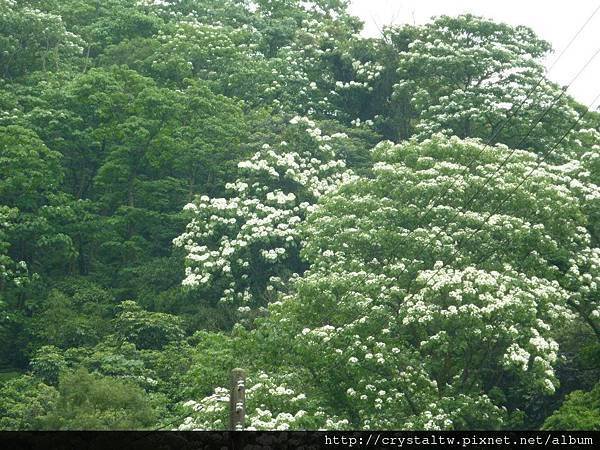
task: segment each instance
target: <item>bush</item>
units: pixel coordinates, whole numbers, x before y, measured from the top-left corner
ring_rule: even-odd
[[[41,429],[62,430],[105,430],[148,429],[157,419],[156,415],[144,390],[130,383],[112,378],[89,373],[82,367],[73,372],[65,372],[61,374],[58,387],[59,397],[53,409],[40,419],[40,425]]]
[[[39,422],[38,418],[52,409],[58,399],[58,391],[54,388],[45,384],[38,379],[29,375],[25,375],[11,379],[0,385],[0,429],[5,430],[29,430],[39,428]]]
[[[546,419],[542,429],[547,430],[600,430],[600,381],[590,392],[574,391],[569,394],[561,407]]]

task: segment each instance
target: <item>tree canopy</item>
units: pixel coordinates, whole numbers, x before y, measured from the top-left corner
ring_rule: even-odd
[[[226,387],[232,367],[248,370],[247,429],[598,429],[597,400],[600,371],[600,116],[549,79],[543,64],[553,49],[530,29],[467,14],[432,18],[427,24],[387,27],[378,38],[361,37],[362,22],[350,14],[347,0],[0,0],[0,428],[8,430],[59,429],[224,429],[227,425]]]

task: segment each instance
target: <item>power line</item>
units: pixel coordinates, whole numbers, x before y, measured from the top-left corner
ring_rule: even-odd
[[[472,233],[465,239],[460,241],[455,248],[457,249],[465,242],[469,241],[476,234],[481,231],[487,222],[502,206],[525,182],[533,173],[581,121],[589,112],[588,108],[571,126],[555,144],[550,151],[545,153],[534,168],[515,187],[486,218],[478,229]],[[514,111],[511,108],[511,113],[496,131],[492,135],[487,142],[478,155],[474,157],[466,168],[465,173],[476,160],[504,128],[509,121],[519,112],[521,108],[530,97],[544,81],[545,77],[541,77],[534,87],[527,93],[525,97]],[[554,61],[548,70],[549,72],[562,57],[591,20],[600,9],[600,4],[592,13],[576,33]],[[181,416],[137,439],[138,440],[142,439],[147,436],[152,432],[159,431],[174,426],[187,418],[191,415],[187,413]],[[530,134],[537,125],[547,114],[551,110],[555,103],[561,99],[566,91],[562,91],[549,108],[547,108],[536,123],[531,127],[526,135],[518,145],[520,145]],[[589,65],[600,52],[599,48],[580,70],[567,86],[567,90],[573,83]],[[516,151],[515,148],[496,170],[491,176],[487,178],[484,187],[490,179],[504,166]],[[443,268],[447,268],[447,264],[437,269],[425,282],[425,287]],[[419,220],[423,219],[433,209],[434,205],[432,204],[425,213],[419,217]],[[447,229],[447,227],[437,233],[437,235],[426,245],[425,249],[434,241],[439,234]],[[478,191],[476,194],[468,200],[464,207],[468,207],[472,201],[476,198]],[[441,200],[454,185],[447,188],[438,200]],[[600,98],[600,94],[591,102],[590,107]],[[416,293],[410,294],[403,299],[411,298]],[[457,217],[460,212],[457,212],[451,220]],[[491,257],[495,252],[494,251],[485,257]],[[452,257],[457,255],[456,249]],[[413,229],[409,235],[415,231]]]
[[[505,166],[521,144],[526,140],[534,129],[558,102],[563,97],[565,93],[587,68],[600,52],[600,47],[586,62],[583,66],[570,81],[566,89],[562,90],[547,109],[542,113],[529,129],[526,134],[512,151],[497,169],[496,171],[486,178],[486,180],[479,190],[462,206],[463,211],[473,202],[478,195],[500,170]],[[467,174],[472,165],[477,161],[479,157],[508,122],[522,106],[529,97],[539,86],[544,79],[543,76],[534,87],[529,91],[527,95],[512,114],[506,119],[502,125],[490,138],[476,155],[471,160],[463,170],[461,175]],[[435,193],[427,200],[429,205],[424,213],[418,219],[418,223],[404,238],[405,242],[424,222],[423,221],[436,206],[436,202],[442,200],[445,196],[456,184],[456,180],[447,184],[444,190],[434,202]],[[555,60],[551,67],[557,63],[580,34],[593,17],[600,9],[600,4],[592,13]],[[427,249],[441,234],[447,230],[447,226],[437,232],[435,236],[427,243],[424,249]],[[461,211],[457,211],[450,221],[457,217]],[[398,276],[401,276],[406,271],[406,267]],[[400,243],[392,251],[397,250]]]
[[[556,149],[568,135],[583,119],[589,112],[594,104],[600,97],[600,92],[590,104],[588,108],[569,128],[549,151],[545,152],[541,158],[538,158],[538,162],[508,194],[486,218],[479,227],[464,239],[457,244],[452,256],[455,260],[458,253],[456,250],[464,243],[468,241],[480,231],[481,231],[491,217],[498,212],[505,202],[509,200],[514,193],[522,186],[541,165]],[[425,286],[427,286],[428,282],[444,268],[448,268],[446,264],[436,270],[425,282]],[[486,256],[488,258],[496,252],[495,250]],[[414,293],[410,295],[404,299],[414,296]]]
[[[467,173],[474,163],[478,162],[478,158],[494,140],[509,122],[520,111],[522,107],[545,79],[543,75],[534,86],[527,93],[523,99],[513,111],[514,103],[512,106],[508,116],[492,134],[480,151],[471,160],[464,169],[463,174]],[[571,46],[600,9],[600,4],[588,17],[586,21],[583,23],[569,42],[555,59],[548,70],[550,72]],[[435,193],[426,201],[430,205],[426,210],[418,219],[420,223],[432,211],[435,206],[436,201],[443,199],[448,192],[454,187],[454,182],[446,187],[444,191],[436,197]],[[567,89],[574,83],[600,51],[600,48],[586,63],[583,67],[570,82]],[[525,137],[518,143],[517,148],[521,145],[539,123],[539,119],[530,129]],[[564,95],[565,91],[564,89],[551,105],[551,108]],[[548,108],[541,117],[540,120],[546,115],[550,108]],[[407,238],[415,231],[413,230],[408,233]],[[414,228],[417,229],[421,223]]]
[[[517,108],[513,110],[514,104],[511,108],[510,114],[502,124],[492,135],[481,149],[471,160],[462,172],[462,175],[466,174],[470,168],[478,159],[477,159],[493,141],[504,127],[516,114],[530,97],[537,89],[545,79],[543,75],[538,81],[533,88],[529,90],[524,99],[518,104]],[[563,96],[568,89],[579,77],[600,52],[599,48],[570,81],[566,89],[562,90],[552,103],[529,129],[527,133],[517,146],[520,146],[540,122]],[[588,17],[551,65],[548,71],[552,70],[559,61],[600,9],[600,4]],[[418,218],[419,223],[404,237],[405,242],[422,224],[421,221],[425,217],[435,208],[436,203],[431,201],[436,197],[435,192],[426,203],[430,204],[425,213]],[[517,150],[513,150],[492,175],[492,177],[488,178],[481,188],[484,188],[493,176],[507,163],[510,158]],[[581,116],[557,143],[554,148],[558,145],[587,113]],[[438,201],[444,198],[445,196],[454,185],[455,181],[452,184],[448,185],[443,193],[438,196]],[[427,244],[425,248],[429,247],[442,232],[447,230],[447,226],[444,229],[439,231]],[[478,191],[467,202],[462,208],[466,208],[474,199],[481,190]],[[398,276],[399,277],[406,272],[406,266]],[[392,252],[398,249],[399,244],[392,249]],[[460,212],[459,210],[452,218],[456,218]],[[590,104],[590,108],[596,100],[596,99]]]
[[[567,45],[556,58],[548,69],[548,72],[550,72],[561,58],[564,54],[571,46],[595,15],[600,9],[600,3],[579,29],[576,33],[571,39]]]
[[[494,172],[486,176],[485,181],[479,190],[476,191],[461,207],[462,211],[457,211],[449,220],[450,222],[456,218],[460,213],[465,211],[473,202],[494,177],[507,164],[514,154],[518,151],[518,147],[526,140],[534,129],[564,95],[566,91],[564,89],[555,99],[553,103],[540,115],[534,124],[530,127],[528,132],[521,140],[515,149],[511,150],[511,151]],[[571,81],[568,86],[569,87],[573,84],[594,59],[600,54],[600,47],[588,60]],[[442,229],[438,231],[436,235],[428,242],[424,249],[428,248],[443,232],[447,231],[448,225]],[[436,205],[432,204],[428,209],[426,214],[422,215],[419,220],[426,216],[428,212],[433,210]],[[487,146],[484,146],[477,156],[480,155]],[[468,171],[464,170],[461,175],[465,175]],[[455,185],[456,181],[451,184],[451,188]],[[569,132],[573,129],[570,128],[568,132]]]

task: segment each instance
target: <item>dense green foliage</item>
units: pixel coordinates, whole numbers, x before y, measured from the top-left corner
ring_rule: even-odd
[[[361,22],[348,14],[346,0],[0,0],[0,429],[80,429],[225,428],[228,371],[239,365],[249,371],[247,426],[259,429],[367,428],[438,429],[505,428],[598,429],[600,353],[600,118],[546,78],[541,61],[551,49],[527,27],[513,27],[469,15],[436,18],[426,25],[387,28],[379,39],[360,38]]]
[[[148,427],[156,422],[156,411],[152,407],[143,390],[137,386],[109,377],[102,377],[91,375],[82,368],[73,373],[62,373],[59,381],[58,388],[59,395],[55,406],[45,415],[40,418],[41,429],[77,429],[90,430],[137,429]]]
[[[574,391],[569,394],[566,400],[559,410],[557,411],[545,421],[543,429],[550,430],[600,430],[600,384],[597,384],[590,392]]]

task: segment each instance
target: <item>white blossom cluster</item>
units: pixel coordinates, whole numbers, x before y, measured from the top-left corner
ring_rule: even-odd
[[[351,65],[354,71],[354,75],[355,79],[346,82],[342,81],[336,81],[335,85],[339,90],[350,89],[359,89],[364,88],[369,92],[373,91],[373,82],[381,76],[384,66],[376,62],[372,61],[363,62],[359,60],[353,60]],[[349,58],[353,58],[349,55],[345,55]]]
[[[184,233],[173,241],[175,245],[186,249],[188,265],[184,285],[192,287],[201,286],[216,289],[221,300],[243,306],[260,299],[269,284],[291,275],[284,270],[297,255],[300,242],[298,226],[309,212],[313,211],[318,198],[353,179],[352,172],[346,168],[343,160],[337,158],[337,152],[344,146],[345,135],[324,135],[314,122],[304,117],[293,117],[289,123],[302,135],[309,135],[311,146],[301,148],[283,141],[276,147],[265,145],[249,159],[239,163],[240,177],[236,182],[228,184],[227,189],[233,194],[228,198],[210,198],[202,195],[196,203],[187,204],[186,209],[195,215]]]
[[[471,140],[462,148],[472,155],[480,157],[483,161],[476,167],[466,171],[466,164],[453,165],[421,157],[417,162],[423,176],[414,176],[414,169],[394,162],[395,155],[406,153],[411,145],[395,146],[383,143],[373,151],[385,161],[375,164],[375,171],[383,176],[395,176],[400,173],[405,177],[403,184],[428,191],[427,199],[435,199],[438,194],[446,193],[442,202],[434,205],[426,204],[421,209],[431,208],[431,214],[424,218],[429,227],[412,230],[411,239],[445,253],[445,249],[451,250],[460,264],[464,252],[484,247],[500,236],[504,236],[504,243],[512,243],[533,250],[517,261],[520,270],[543,275],[566,290],[563,297],[576,307],[576,312],[589,319],[598,309],[598,249],[593,246],[590,224],[586,216],[594,216],[599,209],[600,189],[594,177],[597,150],[587,151],[579,160],[572,160],[559,164],[540,163],[535,155],[528,152],[510,150],[500,145],[493,149]],[[504,198],[509,198],[509,203],[519,214],[508,214],[502,211],[492,214],[486,204],[494,198],[498,203]],[[448,148],[461,142],[456,138],[442,138],[441,143],[436,136],[423,142],[424,147],[435,141],[441,148]],[[572,255],[561,263],[567,270],[558,267],[555,254],[568,247]],[[471,198],[469,185],[475,185],[478,191],[474,203],[467,208],[461,197]],[[485,159],[500,151],[501,158],[492,163]],[[461,226],[446,222],[450,219],[465,222]],[[500,170],[500,161],[508,160]],[[528,192],[535,192],[535,202]],[[526,176],[528,182],[520,186]]]
[[[248,431],[262,430],[315,429],[335,430],[340,429],[348,429],[348,420],[329,415],[303,393],[298,393],[286,385],[286,377],[279,379],[260,371],[256,376],[247,377],[245,394],[246,402],[246,409],[244,429]],[[227,388],[216,388],[214,394],[204,398],[198,402],[191,400],[183,404],[194,412],[178,427],[178,431],[226,429],[229,406],[229,394]]]
[[[269,303],[270,344],[296,355],[298,366],[272,375],[261,373],[250,384],[247,429],[361,428],[366,429],[456,429],[501,426],[510,414],[496,391],[510,388],[526,396],[554,393],[559,386],[555,370],[561,352],[554,338],[557,325],[581,320],[600,325],[600,249],[596,248],[599,235],[588,218],[600,215],[599,132],[593,129],[575,131],[564,143],[558,156],[542,163],[536,153],[449,135],[470,135],[470,126],[485,129],[504,120],[514,106],[522,102],[521,123],[529,124],[540,110],[553,105],[559,88],[543,81],[534,97],[525,99],[542,69],[535,60],[544,45],[527,43],[528,29],[504,36],[501,29],[485,43],[467,32],[461,34],[435,24],[400,53],[399,80],[391,101],[409,101],[409,113],[417,111],[416,137],[399,145],[384,141],[373,149],[372,177],[356,178],[346,168],[339,150],[347,136],[323,134],[315,117],[337,117],[341,110],[334,105],[376,86],[385,67],[353,56],[352,44],[340,49],[331,23],[305,19],[294,43],[280,47],[272,59],[256,53],[266,87],[260,101],[292,117],[288,124],[302,131],[302,139],[267,145],[239,165],[240,177],[226,186],[231,195],[226,198],[203,197],[185,207],[194,215],[185,233],[173,241],[187,252],[186,285],[211,291],[222,301],[233,303],[246,315],[257,305]],[[225,426],[225,389],[199,402],[187,403],[195,412],[179,429],[212,429]],[[352,68],[341,81],[326,70],[325,59],[336,54]],[[477,77],[453,80],[447,61],[468,61]],[[580,117],[571,104],[562,101],[555,113],[566,123]],[[311,268],[300,278],[296,273],[299,249]],[[552,147],[551,132],[534,139],[541,148]],[[374,126],[373,120],[347,119],[354,127]],[[419,84],[411,79],[419,67],[429,79]],[[256,51],[260,36],[252,36],[252,44],[243,48],[246,54]],[[326,413],[335,409],[350,419],[344,422]],[[284,294],[276,288],[285,283],[293,287]],[[510,404],[518,409],[526,403],[517,398]],[[440,92],[434,75],[445,79]]]
[[[247,22],[235,19],[239,14],[225,14],[214,5],[207,5],[207,9],[188,12],[179,6],[179,1],[163,0],[143,0],[139,5],[155,9],[155,13],[163,14],[175,27],[159,31],[157,38],[164,44],[152,61],[152,70],[160,73],[177,71],[182,78],[194,75],[214,83],[213,89],[243,99],[250,104],[268,106],[278,113],[314,117],[337,117],[342,113],[334,100],[338,89],[328,59],[339,54],[341,58],[348,59],[355,75],[352,85],[373,91],[372,83],[379,77],[382,66],[372,61],[361,62],[354,59],[348,51],[339,47],[340,39],[347,42],[360,42],[343,20],[335,20],[331,10],[327,11],[311,2],[304,17],[288,40],[283,40],[276,49],[265,48],[265,43],[270,39],[269,35],[255,26],[255,21],[272,21],[268,6],[226,1],[219,5],[226,11],[246,11]]]
[[[564,126],[565,132],[570,122],[578,119],[578,114],[559,86],[543,79],[544,70],[540,60],[550,47],[535,37],[531,30],[523,27],[516,31],[483,18],[467,15],[454,18],[443,16],[418,29],[410,43],[398,49],[399,60],[397,78],[390,101],[414,118],[414,135],[424,139],[437,132],[464,137],[475,136],[494,136],[494,141],[508,143],[512,146],[530,146],[541,151],[553,145],[557,134],[555,126]],[[387,30],[390,40],[402,39],[403,28]],[[472,34],[472,29],[487,29],[485,38]],[[550,108],[549,114],[542,116]]]
[[[419,347],[428,353],[441,355],[449,353],[452,343],[447,330],[454,329],[452,339],[459,339],[466,344],[465,352],[476,354],[482,346],[496,346],[501,342],[512,342],[506,349],[501,362],[507,367],[514,367],[530,378],[532,383],[544,386],[554,386],[557,382],[553,368],[557,360],[558,345],[549,334],[550,327],[547,323],[557,323],[571,316],[564,305],[568,294],[555,280],[551,282],[542,278],[530,277],[507,268],[502,273],[485,271],[474,267],[466,267],[461,270],[450,269],[422,271],[416,280],[428,283],[416,294],[408,297],[400,308],[398,318],[402,320],[402,325],[418,335],[427,329],[430,335],[419,342]],[[431,331],[441,329],[436,333]]]
[[[36,33],[32,40],[39,39],[43,46],[36,52],[36,56],[49,62],[58,63],[61,56],[76,55],[81,55],[83,51],[85,43],[81,37],[67,30],[65,23],[60,15],[51,13],[27,6],[24,6],[18,11],[21,16],[19,20],[28,24],[30,31]],[[17,7],[17,2],[10,0],[2,0],[0,3],[0,16],[5,20],[12,21],[11,15],[16,11],[12,10]],[[15,53],[23,51],[22,45],[25,46],[26,42],[19,42],[16,36],[12,37],[5,42],[5,56]],[[33,42],[28,44],[34,47],[35,43]],[[12,30],[8,29],[9,37]],[[16,22],[14,25],[18,26]]]
[[[279,49],[276,57],[271,61],[274,66],[273,73],[276,77],[266,92],[268,96],[265,100],[270,101],[275,108],[283,113],[305,115],[309,117],[324,117],[337,118],[342,114],[341,108],[337,106],[340,102],[340,91],[350,87],[373,91],[372,83],[380,74],[381,66],[369,61],[363,65],[345,50],[339,47],[339,37],[340,33],[349,34],[348,30],[339,29],[342,23],[328,20],[318,20],[313,18],[304,20],[293,42]],[[354,80],[346,82],[335,80],[326,61],[336,54],[341,58],[351,60],[352,64],[359,73]],[[357,39],[347,36],[346,40],[350,42]]]
[[[355,417],[353,426],[368,429],[448,429],[494,423],[500,426],[506,418],[506,408],[488,389],[503,386],[490,373],[505,373],[512,381],[508,389],[518,385],[525,393],[552,394],[557,388],[556,366],[560,351],[553,336],[557,325],[597,313],[598,249],[592,247],[585,211],[598,186],[576,177],[575,162],[561,165],[539,164],[535,154],[516,150],[510,163],[499,167],[511,150],[501,145],[487,149],[480,141],[437,136],[423,142],[411,141],[398,145],[383,143],[374,149],[374,177],[343,185],[309,217],[304,229],[306,240],[303,252],[311,266],[304,276],[295,280],[293,291],[270,304],[270,320],[274,329],[283,330],[278,344],[302,355],[302,367],[329,374],[328,383],[339,388],[321,400],[324,407],[344,395],[348,417]],[[476,190],[483,195],[476,202],[465,203]],[[434,196],[452,185],[452,191],[442,199]],[[473,156],[479,155],[479,165],[466,169]],[[487,175],[497,172],[492,185],[484,186]],[[512,195],[495,214],[491,214],[510,191]],[[422,217],[428,205],[433,205],[432,214]],[[530,174],[517,192],[513,190]]]
[[[437,381],[426,369],[428,359],[417,353],[411,353],[394,331],[397,318],[390,306],[398,292],[395,278],[371,272],[346,271],[339,265],[330,271],[313,270],[294,284],[297,292],[271,304],[270,311],[273,322],[281,322],[282,328],[290,323],[303,322],[288,307],[301,303],[302,313],[313,315],[315,310],[332,311],[330,320],[340,325],[305,326],[293,336],[281,337],[291,341],[304,358],[303,362],[332,374],[339,384],[339,393],[357,415],[360,429],[450,429],[461,424],[461,417],[476,410],[499,422],[503,412],[484,395],[460,396],[460,403],[447,390],[441,391]]]
[[[259,38],[255,30],[247,26],[234,27],[217,22],[208,23],[190,12],[187,16],[179,17],[174,21],[175,29],[162,30],[158,31],[157,39],[162,42],[162,47],[156,55],[151,68],[159,73],[172,71],[176,67],[182,77],[194,75],[200,77],[205,80],[215,82],[214,89],[220,89],[224,86],[227,93],[239,80],[234,79],[251,67],[254,72],[253,80],[263,89],[268,87],[259,72],[266,71],[264,59],[257,50],[257,42]]]

